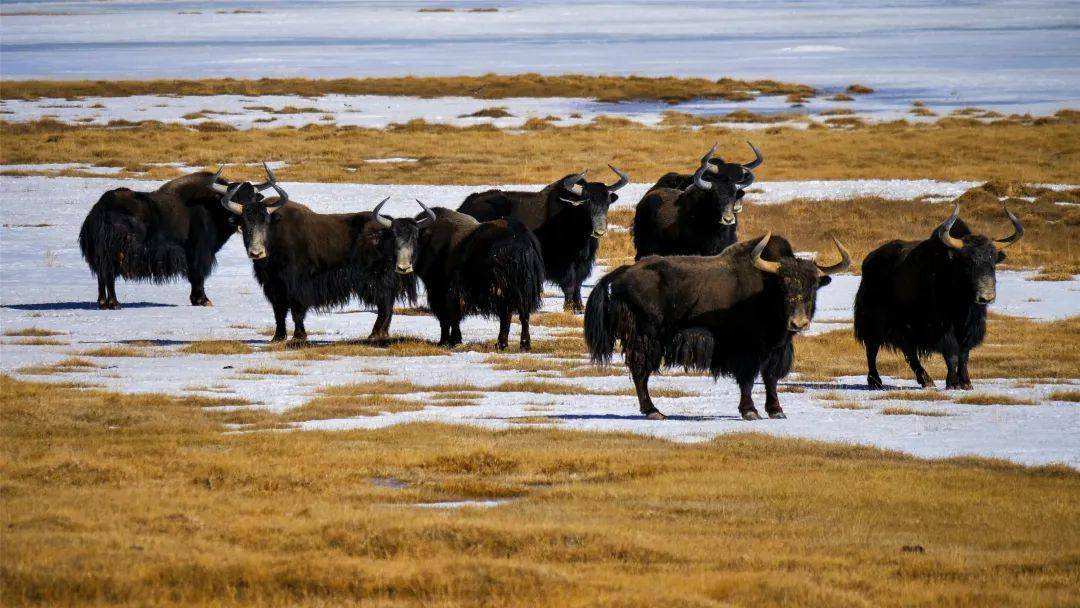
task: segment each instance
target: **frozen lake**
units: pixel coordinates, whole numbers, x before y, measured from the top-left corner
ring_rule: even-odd
[[[1065,0],[868,2],[794,1],[675,2],[671,0],[612,3],[539,1],[373,2],[251,0],[234,2],[4,2],[0,34],[0,71],[5,79],[40,78],[58,79],[251,77],[276,76],[329,77],[396,75],[430,75],[533,72],[767,78],[804,82],[832,92],[856,81],[877,88],[877,99],[905,105],[916,98],[938,107],[978,106],[992,109],[1031,104],[1033,108],[1080,107],[1080,3]],[[452,8],[454,12],[417,12],[430,7]],[[477,8],[498,8],[496,12],[469,12]]]

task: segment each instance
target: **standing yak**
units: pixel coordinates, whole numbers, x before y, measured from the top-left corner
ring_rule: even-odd
[[[430,309],[441,324],[440,345],[454,347],[462,342],[460,323],[465,315],[496,316],[500,322],[497,344],[500,349],[507,348],[512,317],[516,312],[521,324],[520,346],[522,350],[530,350],[529,317],[541,307],[544,268],[539,243],[534,235],[520,222],[510,217],[481,222],[468,215],[444,208],[429,209],[417,200],[425,211],[415,218],[388,218],[375,211],[378,221],[393,231],[398,240],[398,250],[406,252],[415,263],[416,273],[424,283]]]
[[[217,173],[199,172],[169,181],[153,192],[139,192],[124,188],[111,190],[102,195],[84,220],[79,233],[79,244],[83,256],[98,281],[98,306],[102,309],[120,309],[114,286],[117,276],[132,281],[148,281],[158,284],[170,282],[183,275],[191,284],[190,303],[196,306],[210,306],[211,302],[205,294],[204,283],[216,263],[216,254],[235,231],[231,215],[221,207],[220,201],[227,188],[219,178],[221,169]]]
[[[947,367],[946,389],[972,389],[968,368],[969,351],[984,341],[987,307],[996,297],[995,265],[1006,259],[1003,250],[1023,237],[1023,226],[1006,207],[1005,212],[1014,229],[1012,236],[994,241],[982,235],[973,234],[959,217],[960,207],[957,203],[951,216],[935,230],[931,238],[921,241],[890,241],[868,254],[862,265],[862,278],[855,298],[854,327],[856,338],[865,345],[868,369],[868,385],[875,389],[883,388],[876,361],[880,347],[901,350],[921,387],[932,387],[934,383],[919,361],[931,352],[943,354]]]
[[[766,411],[771,418],[786,418],[777,396],[777,381],[788,374],[793,360],[792,336],[808,327],[814,315],[817,290],[830,282],[829,275],[849,268],[850,256],[837,239],[833,239],[843,261],[827,268],[795,257],[789,242],[770,233],[759,239],[735,244],[717,256],[684,256],[652,257],[618,269],[602,277],[590,295],[585,315],[585,341],[595,364],[609,364],[618,339],[637,392],[641,412],[651,419],[665,418],[654,405],[648,391],[649,376],[663,365],[710,371],[714,378],[724,375],[733,376],[741,388],[739,411],[746,420],[761,419],[750,394],[755,379],[760,372],[766,389]]]
[[[751,144],[757,159],[746,165],[728,163],[714,164],[715,144],[702,159],[699,168],[692,177],[671,173],[662,177],[637,205],[633,225],[633,236],[637,261],[649,255],[715,255],[737,241],[738,214],[741,210],[744,191],[755,179],[752,169],[764,162],[759,150]]]
[[[586,181],[586,172],[568,176],[536,192],[492,190],[469,195],[457,210],[482,222],[500,218],[509,217],[520,221],[535,234],[541,246],[546,279],[560,286],[564,294],[564,309],[576,312],[582,312],[581,286],[591,273],[601,237],[607,232],[607,208],[618,199],[617,191],[629,183],[629,176],[612,166],[608,165],[619,177],[613,185]]]
[[[386,229],[373,212],[330,214],[316,213],[306,206],[289,200],[287,193],[278,185],[269,167],[265,167],[269,181],[257,186],[246,182],[230,187],[220,204],[239,219],[247,256],[252,260],[255,277],[273,308],[275,323],[274,341],[286,340],[286,316],[291,313],[294,325],[293,340],[304,341],[307,337],[304,321],[308,308],[322,310],[344,305],[355,295],[363,304],[377,307],[377,317],[368,339],[387,339],[395,300],[415,301],[415,283],[408,260],[410,252],[399,249],[393,231]],[[265,199],[258,192],[264,187],[274,189],[279,196]]]

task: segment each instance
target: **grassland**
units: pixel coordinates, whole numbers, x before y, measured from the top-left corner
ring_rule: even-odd
[[[760,95],[788,95],[813,96],[814,89],[806,85],[765,80],[753,80],[628,76],[559,75],[554,76],[527,73],[514,75],[485,74],[480,76],[355,78],[339,79],[211,79],[207,80],[7,81],[0,84],[0,99],[13,99],[104,97],[119,97],[137,95],[297,95],[311,97],[332,94],[434,97],[445,96],[466,96],[487,99],[515,97],[585,97],[608,101],[651,100],[674,102],[697,98],[716,98],[737,101],[751,100]]]
[[[163,123],[126,123],[115,127],[66,125],[49,119],[30,123],[0,123],[0,164],[71,162],[125,168],[123,175],[168,179],[178,175],[174,168],[149,165],[182,160],[190,165],[211,167],[222,161],[256,163],[269,159],[286,161],[289,165],[276,173],[283,181],[445,184],[546,183],[587,167],[598,175],[606,174],[609,161],[629,173],[635,181],[648,182],[671,170],[689,170],[704,151],[718,141],[723,156],[732,160],[746,159],[746,132],[714,127],[691,130],[684,127],[651,128],[627,121],[599,120],[584,126],[556,128],[545,123],[518,132],[502,131],[489,125],[466,127],[434,125],[417,121],[380,130],[317,124],[300,128],[271,128],[238,131],[222,123],[203,123],[195,128]],[[1080,170],[1080,123],[1073,114],[1026,123],[983,124],[971,119],[944,119],[935,124],[884,123],[848,129],[815,129],[767,128],[750,135],[768,158],[757,173],[760,180],[876,178],[919,178],[1073,183]],[[400,164],[365,163],[365,158],[414,157],[419,162]],[[257,169],[229,168],[231,178],[257,178]]]
[[[760,606],[1067,605],[1078,587],[1080,474],[1060,467],[1027,468],[979,459],[926,461],[872,449],[750,435],[727,436],[705,444],[685,445],[626,435],[573,433],[528,427],[502,432],[432,425],[405,425],[375,431],[227,434],[196,401],[157,395],[121,395],[2,379],[0,385],[3,551],[0,558],[5,603],[20,605],[345,605],[361,601],[371,606],[458,605],[541,606],[755,605]],[[511,499],[493,509],[433,510],[411,504],[470,499]]]

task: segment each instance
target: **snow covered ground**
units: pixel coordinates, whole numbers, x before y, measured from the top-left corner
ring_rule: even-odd
[[[0,371],[17,374],[28,365],[53,363],[65,357],[103,346],[150,340],[149,357],[125,358],[92,357],[103,369],[34,378],[88,381],[116,390],[198,394],[214,398],[243,397],[273,410],[284,410],[305,403],[320,387],[379,379],[401,379],[424,385],[452,382],[486,387],[506,381],[538,378],[525,372],[494,370],[477,351],[425,357],[351,357],[318,361],[282,361],[276,353],[261,350],[273,317],[253,278],[238,239],[230,241],[219,255],[219,265],[206,287],[214,308],[188,307],[186,283],[164,286],[118,283],[123,311],[98,311],[93,303],[97,287],[79,255],[75,236],[86,212],[103,190],[120,185],[149,189],[154,183],[94,178],[1,177],[0,184],[0,326],[5,331],[34,327],[62,331],[57,345],[20,345],[17,338],[4,338],[0,350]],[[487,393],[474,405],[443,407],[422,393],[409,396],[426,404],[421,411],[302,423],[304,429],[374,427],[416,420],[444,421],[504,428],[519,424],[522,417],[569,429],[636,432],[683,441],[703,441],[725,433],[745,431],[871,444],[933,458],[972,453],[1028,463],[1063,462],[1080,469],[1080,409],[1075,404],[1048,401],[1049,392],[1080,384],[1080,376],[1067,382],[1018,387],[1016,381],[979,378],[975,369],[978,392],[1032,399],[1037,406],[963,405],[947,402],[903,402],[906,406],[948,414],[941,417],[881,415],[881,409],[902,402],[873,399],[859,376],[830,383],[812,383],[789,377],[787,383],[802,386],[806,392],[781,394],[789,420],[748,423],[736,417],[737,389],[731,381],[670,374],[656,378],[653,387],[689,390],[696,396],[658,399],[658,406],[672,418],[661,422],[641,420],[633,396],[559,395],[524,393]],[[291,195],[321,211],[366,209],[387,194],[395,196],[389,213],[412,213],[411,198],[416,195],[433,204],[455,206],[475,187],[395,185],[287,184]],[[1001,272],[996,312],[1054,320],[1080,314],[1080,281],[1032,282],[1019,272]],[[898,193],[955,193],[967,187],[959,184],[892,182],[805,182],[782,185],[762,183],[763,195],[781,203],[786,192],[812,197],[871,188]],[[375,314],[350,306],[338,312],[309,315],[308,326],[314,340],[330,342],[367,335]],[[822,291],[816,331],[846,328],[857,277],[843,275]],[[178,350],[190,341],[207,339],[244,340],[257,349],[253,354],[232,356],[186,355]],[[439,330],[431,317],[397,315],[391,333],[434,339]],[[632,387],[627,377],[614,376],[542,380],[595,389],[627,391]],[[492,340],[497,327],[490,321],[470,319],[462,326],[466,342]],[[831,409],[818,395],[837,391],[843,399],[867,406],[864,410]],[[284,367],[300,372],[295,376],[258,376],[241,373],[244,367]],[[887,385],[914,390],[910,377],[886,378]],[[559,330],[534,327],[534,342]],[[558,310],[562,302],[552,294],[545,302],[546,310]]]
[[[532,72],[770,78],[807,83],[834,93],[856,81],[876,88],[880,98],[904,107],[919,98],[932,107],[1059,107],[1080,105],[1080,8],[1071,0],[979,0],[960,3],[943,0],[894,2],[815,0],[747,0],[689,3],[672,0],[639,0],[618,3],[553,0],[346,2],[331,0],[298,3],[281,0],[112,2],[80,1],[4,2],[0,63],[4,78],[176,78],[285,76],[328,77],[419,74],[430,75]],[[417,12],[429,7],[453,8],[455,12]],[[498,8],[496,12],[468,12],[475,8]]]

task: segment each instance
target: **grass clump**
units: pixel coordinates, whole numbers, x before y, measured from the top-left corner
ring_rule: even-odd
[[[892,416],[915,416],[938,417],[945,417],[950,415],[944,412],[929,410],[924,410],[905,407],[887,407],[880,410],[880,414]]]
[[[122,358],[123,357],[148,357],[151,353],[144,349],[130,346],[125,346],[113,345],[88,350],[79,354],[84,357]]]
[[[847,93],[854,95],[864,95],[873,93],[874,89],[868,86],[856,83],[850,85],[845,89]]]
[[[975,393],[955,398],[954,402],[959,404],[976,405],[1036,405],[1035,401],[1029,399],[1019,398],[1007,395],[983,393]]]
[[[891,400],[914,401],[947,401],[951,398],[946,394],[931,390],[891,390],[876,394],[873,398],[876,400]]]
[[[8,330],[3,333],[4,336],[11,337],[48,337],[61,335],[65,335],[67,332],[46,329],[33,327],[14,330]]]
[[[253,353],[254,349],[246,343],[238,340],[204,340],[191,342],[179,349],[179,352],[186,354],[219,355],[241,355]]]
[[[1047,395],[1047,399],[1053,401],[1080,402],[1080,390],[1060,390],[1058,391],[1054,391]]]

